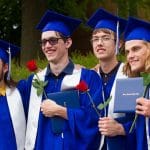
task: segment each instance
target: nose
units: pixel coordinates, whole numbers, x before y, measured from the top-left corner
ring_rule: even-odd
[[[134,57],[134,53],[135,52],[129,51],[127,55],[127,59],[132,59]]]
[[[97,44],[101,45],[102,43],[103,45],[103,39],[101,38],[99,38]]]

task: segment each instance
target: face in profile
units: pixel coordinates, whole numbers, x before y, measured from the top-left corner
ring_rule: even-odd
[[[145,71],[145,65],[148,55],[148,53],[150,50],[147,45],[146,42],[145,42],[142,40],[129,40],[131,41],[127,41],[125,44],[125,50],[127,61],[129,64],[132,72],[133,72],[137,73]]]

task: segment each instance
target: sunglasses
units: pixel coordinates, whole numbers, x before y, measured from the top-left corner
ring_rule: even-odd
[[[44,39],[40,41],[39,41],[41,46],[45,46],[47,42],[51,45],[55,45],[58,44],[58,40],[63,38],[59,37],[60,38],[56,37],[51,37],[48,39]]]

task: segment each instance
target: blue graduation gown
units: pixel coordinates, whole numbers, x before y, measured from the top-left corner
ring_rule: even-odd
[[[81,108],[79,109],[75,109],[67,108],[67,112],[68,118],[65,123],[65,127],[63,131],[63,136],[62,138],[62,134],[54,134],[51,127],[51,122],[49,117],[45,117],[40,111],[39,117],[37,134],[35,144],[35,150],[72,150],[76,149],[83,150],[97,150],[99,146],[100,136],[98,129],[98,123],[97,123],[99,118],[94,109],[93,109],[88,96],[86,93],[82,94],[80,92],[80,104]],[[82,69],[81,76],[80,80],[84,80],[87,83],[90,90],[90,94],[95,103],[95,105],[97,105],[102,102],[102,83],[98,75],[95,71],[84,69]],[[63,79],[66,74],[65,73],[61,73],[57,78],[52,75],[45,76],[45,80],[47,80],[48,84],[45,88],[46,93],[55,92],[56,92],[60,91],[61,85]],[[30,76],[28,80],[28,86],[26,86],[30,89],[33,76]]]
[[[10,115],[10,114],[7,101],[6,96],[0,96],[0,149],[4,150],[2,149],[9,150],[10,148],[10,146],[13,150],[17,150],[16,143],[15,135],[13,127],[12,122]]]
[[[0,96],[0,150],[17,150],[16,139],[14,130],[11,117],[10,112],[8,105],[7,98],[6,96]],[[27,107],[25,100],[26,100],[23,92],[24,91],[20,92],[22,99],[22,101],[24,109],[26,109],[26,105]],[[20,89],[20,87],[18,84],[18,89]],[[19,107],[14,108],[17,109],[19,109]],[[21,133],[21,128],[20,131]]]
[[[131,137],[131,134],[130,137],[118,135],[119,136],[109,137],[106,136],[105,139],[104,149],[108,149],[106,148],[107,146],[109,150],[133,150],[133,148],[130,143],[129,139],[132,140],[132,138],[135,142],[135,139]],[[118,71],[119,71],[119,67],[117,71],[117,72],[113,72],[110,79],[108,81],[106,85],[103,80],[103,87],[105,99],[106,101],[110,96],[110,95],[115,79]],[[127,113],[129,114],[125,114],[125,117],[121,117],[115,118],[116,121],[122,124],[126,132],[127,135],[131,124],[129,123],[128,122],[133,119],[134,115],[135,114],[131,114]],[[107,116],[108,114],[108,107],[107,105],[106,110]],[[132,142],[133,144],[133,141]]]

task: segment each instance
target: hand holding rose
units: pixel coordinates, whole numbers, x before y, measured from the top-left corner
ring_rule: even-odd
[[[98,122],[99,131],[100,131],[102,135],[108,136],[112,137],[118,135],[125,135],[125,133],[124,129],[122,125],[112,118],[108,117],[102,117],[104,118],[100,118]]]

